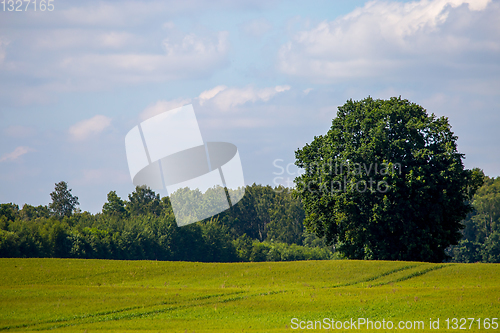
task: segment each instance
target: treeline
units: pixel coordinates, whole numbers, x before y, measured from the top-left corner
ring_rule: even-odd
[[[40,257],[148,260],[173,260],[219,262],[252,261],[284,261],[340,258],[333,247],[325,245],[323,240],[305,231],[303,224],[305,214],[300,200],[293,196],[289,188],[255,185],[247,186],[243,199],[230,209],[209,219],[183,227],[177,227],[168,196],[163,198],[148,188],[138,187],[128,196],[128,200],[122,200],[113,190],[109,193],[101,213],[92,214],[78,210],[78,198],[72,195],[65,182],[59,182],[51,194],[52,202],[47,206],[33,206],[26,204],[21,208],[13,203],[0,204],[0,257]],[[489,262],[500,263],[500,177],[495,178],[485,177],[484,185],[478,190],[473,199],[474,212],[470,213],[464,221],[463,238],[458,245],[449,247],[446,251],[452,262]]]
[[[304,211],[300,202],[287,188],[256,185],[247,186],[245,195],[241,201],[230,209],[209,219],[183,227],[177,227],[169,198],[160,196],[148,188],[138,187],[128,196],[128,200],[122,200],[114,190],[110,192],[101,213],[93,214],[78,210],[78,198],[72,195],[65,182],[59,182],[51,194],[52,202],[47,206],[33,206],[26,204],[21,208],[14,203],[0,204],[0,257],[42,257],[141,260],[172,260],[218,262],[251,261],[279,261],[325,259],[337,258],[332,247],[326,246],[322,240],[305,232],[303,227]]]
[[[495,178],[485,177],[483,186],[479,188],[474,197],[472,204],[475,210],[467,216],[463,223],[465,227],[462,231],[463,235],[463,239],[458,244],[447,249],[448,254],[452,257],[452,262],[462,262],[466,263],[483,262],[500,263],[500,177]]]

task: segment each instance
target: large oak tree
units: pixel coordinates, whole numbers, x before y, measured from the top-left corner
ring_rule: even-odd
[[[311,143],[296,151],[296,165],[304,169],[304,173],[295,179],[306,213],[305,225],[307,229],[326,239],[349,259],[409,260],[440,262],[446,259],[445,248],[452,244],[456,244],[461,237],[462,221],[471,209],[469,201],[482,182],[482,174],[479,169],[469,170],[465,169],[462,161],[465,156],[457,151],[457,138],[452,131],[447,118],[428,115],[425,109],[400,97],[387,100],[375,100],[369,97],[360,101],[348,101],[340,107],[330,129],[326,135],[315,137]]]

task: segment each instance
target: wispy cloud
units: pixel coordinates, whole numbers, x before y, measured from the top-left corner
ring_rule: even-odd
[[[141,112],[140,116],[139,116],[141,120],[145,120],[161,113],[183,106],[188,104],[192,101],[189,99],[178,98],[170,101],[164,100],[157,101],[156,103],[149,106]]]
[[[26,146],[20,146],[14,149],[14,151],[5,154],[0,157],[0,162],[11,161],[17,160],[20,157],[30,152],[34,151],[35,150],[31,148]]]
[[[197,77],[206,75],[226,64],[226,55],[228,48],[228,34],[220,31],[215,38],[206,38],[191,34],[186,35],[179,41],[172,41],[166,38],[161,42],[164,49],[164,54],[126,52],[116,53],[95,53],[77,54],[64,57],[56,67],[58,72],[69,74],[85,86],[89,83],[94,82],[96,77],[102,78],[102,83],[108,84],[135,84],[149,82],[157,82]]]
[[[76,51],[82,53],[90,53],[93,51],[98,52],[115,51],[121,48],[126,48],[130,49],[142,44],[141,36],[127,32],[118,30],[96,29],[90,30],[70,28],[64,29],[53,29],[43,32],[45,33],[36,32],[32,40],[30,47],[36,49],[40,52],[52,52],[57,51],[71,54]]]
[[[290,90],[290,86],[286,85],[280,86],[270,87],[259,89],[250,86],[243,88],[228,88],[224,86],[218,86],[212,89],[202,92],[199,97],[200,105],[210,100],[219,110],[227,111],[234,107],[250,102],[264,101],[265,102],[269,100],[277,94],[283,92]]]
[[[111,118],[107,117],[103,115],[97,115],[89,119],[81,121],[70,127],[68,131],[71,137],[75,140],[81,141],[86,139],[92,135],[98,134],[105,130],[105,129],[111,125]]]
[[[204,91],[200,94],[198,98],[200,105],[201,105],[205,104],[203,103],[211,99],[216,95],[227,88],[227,87],[223,85],[219,85],[211,89]]]
[[[230,45],[228,31],[211,31],[207,29],[187,33],[174,28],[167,30],[160,30],[160,34],[148,35],[138,31],[131,32],[115,27],[96,27],[90,30],[77,27],[48,27],[44,29],[31,30],[28,24],[22,38],[15,39],[16,43],[11,43],[8,50],[10,57],[6,57],[8,43],[6,38],[0,34],[0,76],[21,77],[26,79],[0,82],[0,94],[15,100],[26,100],[21,95],[35,88],[27,83],[31,79],[37,82],[36,91],[46,90],[42,95],[53,93],[71,91],[94,91],[118,86],[135,85],[154,82],[165,82],[181,79],[201,78],[209,76],[217,70],[229,65],[228,52]],[[8,37],[12,39],[17,36],[15,26],[13,32]]]
[[[159,16],[171,18],[187,13],[192,13],[205,11],[208,9],[212,10],[219,8],[226,9],[264,8],[275,0],[242,0],[238,1],[214,0],[209,2],[202,0],[194,0],[184,1],[168,0],[136,1],[135,0],[118,2],[110,1],[91,1],[87,2],[77,1],[73,1],[78,5],[67,9],[61,9],[53,12],[54,17],[66,24],[95,27],[98,26],[134,26],[143,22]]]

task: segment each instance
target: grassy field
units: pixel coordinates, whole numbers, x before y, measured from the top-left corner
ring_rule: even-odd
[[[95,332],[262,332],[325,331],[326,322],[334,325],[341,321],[344,331],[398,331],[397,324],[403,320],[403,327],[416,327],[421,320],[425,326],[411,331],[438,331],[429,327],[431,317],[434,322],[439,318],[439,331],[460,331],[460,326],[467,331],[500,331],[490,318],[500,318],[500,264],[434,264],[411,262],[361,261],[322,261],[243,263],[216,263],[43,259],[0,259],[0,331],[8,332],[21,331]],[[377,329],[355,324],[359,317],[373,321],[372,325],[393,323],[393,329]],[[463,323],[459,318],[474,318]],[[315,324],[317,329],[299,329],[311,327]],[[350,327],[351,317],[356,327]],[[450,329],[446,330],[448,317]],[[321,329],[316,321],[321,321]],[[452,318],[457,318],[456,325]]]

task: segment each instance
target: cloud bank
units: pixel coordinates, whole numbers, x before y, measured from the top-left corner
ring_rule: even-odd
[[[319,82],[336,82],[340,80],[368,77],[388,76],[392,78],[403,71],[414,73],[436,66],[467,70],[471,66],[476,70],[484,64],[484,60],[490,64],[500,56],[500,21],[485,18],[500,17],[499,5],[488,0],[438,0],[434,1],[423,0],[408,3],[372,1],[348,14],[333,21],[324,21],[311,29],[302,31],[294,35],[292,39],[280,48],[278,56],[278,67],[280,71],[291,76],[306,77]],[[471,63],[470,53],[483,55],[483,62]]]

